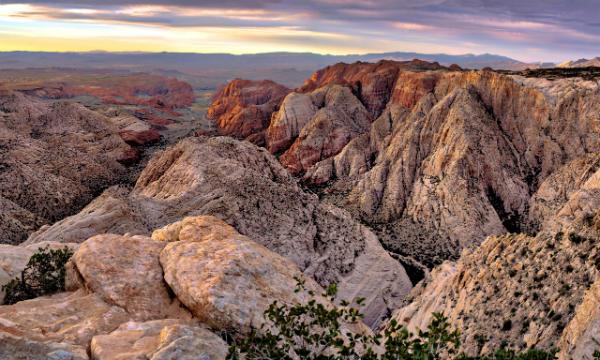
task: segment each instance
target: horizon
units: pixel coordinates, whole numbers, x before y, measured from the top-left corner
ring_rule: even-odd
[[[375,0],[359,2],[343,0],[312,0],[298,3],[288,0],[242,1],[180,0],[176,1],[146,0],[105,1],[101,5],[89,0],[5,0],[0,7],[0,51],[58,52],[163,53],[222,54],[240,55],[272,53],[307,53],[336,56],[404,52],[453,55],[488,54],[503,56],[527,63],[553,62],[596,57],[600,42],[600,21],[596,20],[594,5],[582,0],[548,2],[541,0],[529,1],[525,4],[516,1],[474,0],[429,0],[414,4],[409,1]]]

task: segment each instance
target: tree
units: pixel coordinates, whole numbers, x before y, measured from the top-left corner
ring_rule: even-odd
[[[27,265],[20,275],[1,287],[5,293],[4,304],[13,304],[17,302],[63,291],[65,286],[65,277],[66,271],[65,266],[67,262],[74,253],[66,246],[62,249],[51,249],[47,246],[44,248],[40,248],[30,258]]]

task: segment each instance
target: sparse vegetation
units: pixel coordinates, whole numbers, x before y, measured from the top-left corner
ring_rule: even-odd
[[[320,300],[309,290],[310,299],[307,303],[290,306],[273,302],[264,314],[270,325],[264,325],[259,329],[253,329],[247,337],[226,337],[230,344],[227,360],[267,360],[271,359],[336,360],[418,360],[452,359],[461,360],[548,360],[555,359],[556,349],[549,352],[533,349],[520,353],[508,349],[505,342],[500,349],[483,356],[471,357],[459,352],[460,344],[460,334],[458,330],[452,329],[448,321],[442,314],[434,313],[431,322],[426,330],[413,334],[394,320],[390,321],[383,334],[373,335],[366,331],[348,331],[349,328],[360,329],[360,322],[363,316],[357,308],[351,307],[349,302],[343,300],[340,307],[331,306]],[[336,285],[331,285],[322,296],[333,303],[337,290]],[[296,291],[306,291],[303,281],[297,279],[298,283]],[[487,339],[481,335],[477,337],[481,350]],[[508,320],[503,323],[503,329],[510,330],[513,321]],[[365,299],[359,299],[355,302],[360,306]],[[528,327],[528,322],[523,327]]]
[[[33,254],[29,260],[27,265],[20,275],[1,287],[5,293],[4,304],[13,304],[17,302],[63,291],[65,286],[65,265],[73,253],[66,245],[63,249],[51,249],[47,246],[44,248],[39,248],[37,252]]]
[[[502,325],[502,331],[508,331],[512,329],[512,321],[509,319],[505,319]]]
[[[576,233],[572,233],[574,232],[571,233],[570,232],[568,237],[571,242],[575,244],[580,244],[587,240],[586,238]]]

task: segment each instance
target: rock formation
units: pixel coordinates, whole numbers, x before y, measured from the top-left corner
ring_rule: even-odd
[[[351,139],[369,130],[371,121],[368,111],[352,93],[349,88],[336,85],[331,85],[319,89],[310,94],[314,104],[317,110],[312,117],[302,128],[292,145],[281,155],[280,160],[285,167],[294,174],[302,173],[318,162],[337,154]],[[288,107],[280,111],[297,111]],[[272,142],[271,138],[267,138],[268,145]],[[274,134],[269,127],[269,135]],[[276,127],[278,122],[274,121]],[[304,110],[297,110],[301,113]]]
[[[272,114],[279,106],[284,97],[291,91],[283,86],[267,80],[261,81],[252,81],[237,79],[232,81],[215,94],[215,99],[208,110],[208,117],[216,122],[220,134],[234,137],[238,139],[246,139],[258,145],[264,145],[264,133],[269,124]]]
[[[0,307],[0,354],[35,359],[87,359],[88,352],[95,359],[128,359],[132,358],[165,359],[225,359],[227,344],[216,334],[226,331],[237,333],[247,331],[264,323],[263,313],[273,301],[292,305],[308,301],[307,293],[294,293],[297,279],[302,279],[307,289],[319,294],[325,292],[316,282],[303,274],[296,264],[248,238],[223,221],[211,216],[190,217],[156,230],[151,237],[103,234],[84,241],[76,251],[71,261],[72,271],[68,272],[68,292],[20,302],[14,305]],[[364,331],[360,324],[353,330]]]
[[[519,234],[513,234],[490,237],[475,251],[465,251],[457,263],[445,263],[435,269],[425,280],[414,289],[409,298],[410,304],[394,313],[393,317],[413,330],[426,327],[433,312],[441,312],[449,318],[451,323],[460,328],[464,349],[469,353],[475,355],[488,352],[506,342],[510,348],[523,349],[535,347],[549,349],[559,344],[565,358],[583,358],[576,354],[590,354],[596,345],[592,339],[597,335],[597,316],[594,304],[597,294],[596,283],[600,273],[600,212],[578,217],[574,223],[558,232],[541,232],[535,237]]]
[[[175,146],[155,155],[140,176],[134,190],[129,194],[124,190],[110,189],[78,214],[65,219],[32,235],[26,244],[31,244],[48,239],[67,242],[80,242],[95,234],[121,232],[140,235],[149,235],[151,230],[179,220],[184,217],[203,214],[216,216],[234,227],[237,231],[292,261],[306,274],[314,278],[323,285],[338,281],[341,293],[354,297],[361,296],[369,300],[366,309],[369,325],[375,324],[389,311],[395,308],[410,289],[411,284],[402,266],[385,252],[372,232],[354,220],[347,212],[328,204],[321,204],[316,196],[303,191],[294,178],[265,150],[248,143],[224,137],[208,138],[187,138]]]
[[[90,346],[92,358],[99,360],[135,359],[139,358],[157,360],[180,359],[185,360],[208,359],[212,360],[225,359],[227,352],[227,345],[219,336],[202,327],[192,325],[177,319],[167,319],[144,322],[126,322],[110,334],[98,335],[93,338]]]
[[[30,233],[44,223],[54,222],[79,210],[104,188],[122,181],[127,171],[119,161],[125,159],[130,148],[119,136],[116,130],[106,118],[77,104],[57,102],[45,102],[17,93],[9,92],[0,94],[0,169],[0,214],[0,226],[3,236],[0,242],[9,243],[20,243]]]
[[[546,178],[560,174],[564,165],[600,150],[597,122],[600,91],[596,83],[565,79],[552,82],[540,79],[511,78],[491,72],[434,72],[428,73],[403,73],[399,79],[388,107],[372,125],[369,132],[354,139],[335,157],[321,161],[306,172],[305,182],[328,186],[321,190],[324,197],[349,210],[375,229],[388,249],[413,258],[430,267],[446,259],[456,257],[464,246],[476,245],[489,235],[523,231],[536,231],[540,219],[528,214],[529,209],[537,213],[539,205],[530,204],[536,192]],[[427,91],[419,90],[418,83],[425,84]],[[573,173],[577,178],[584,173]],[[539,189],[543,193],[551,190]]]

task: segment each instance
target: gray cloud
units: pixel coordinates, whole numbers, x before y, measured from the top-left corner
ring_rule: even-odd
[[[600,23],[599,0],[368,0],[359,1],[339,0],[217,0],[105,0],[101,2],[88,0],[3,0],[2,4],[24,2],[34,5],[43,5],[44,11],[40,14],[53,19],[113,21],[184,27],[218,26],[225,27],[291,27],[318,32],[336,33],[356,37],[358,41],[369,41],[369,36],[381,36],[375,40],[435,42],[443,45],[470,44],[478,51],[502,51],[529,57],[527,52],[537,52],[536,56],[560,58],[561,57],[600,56]],[[200,9],[251,10],[264,10],[263,19],[260,15],[246,16],[228,16],[216,14],[191,16],[181,13],[156,13],[146,16],[131,16],[115,11],[121,7],[133,5],[159,5]],[[102,13],[92,14],[69,13],[61,10],[72,7],[103,9]],[[294,18],[293,14],[307,14]],[[288,17],[276,18],[286,13]],[[306,37],[305,42],[310,43],[311,39]]]

